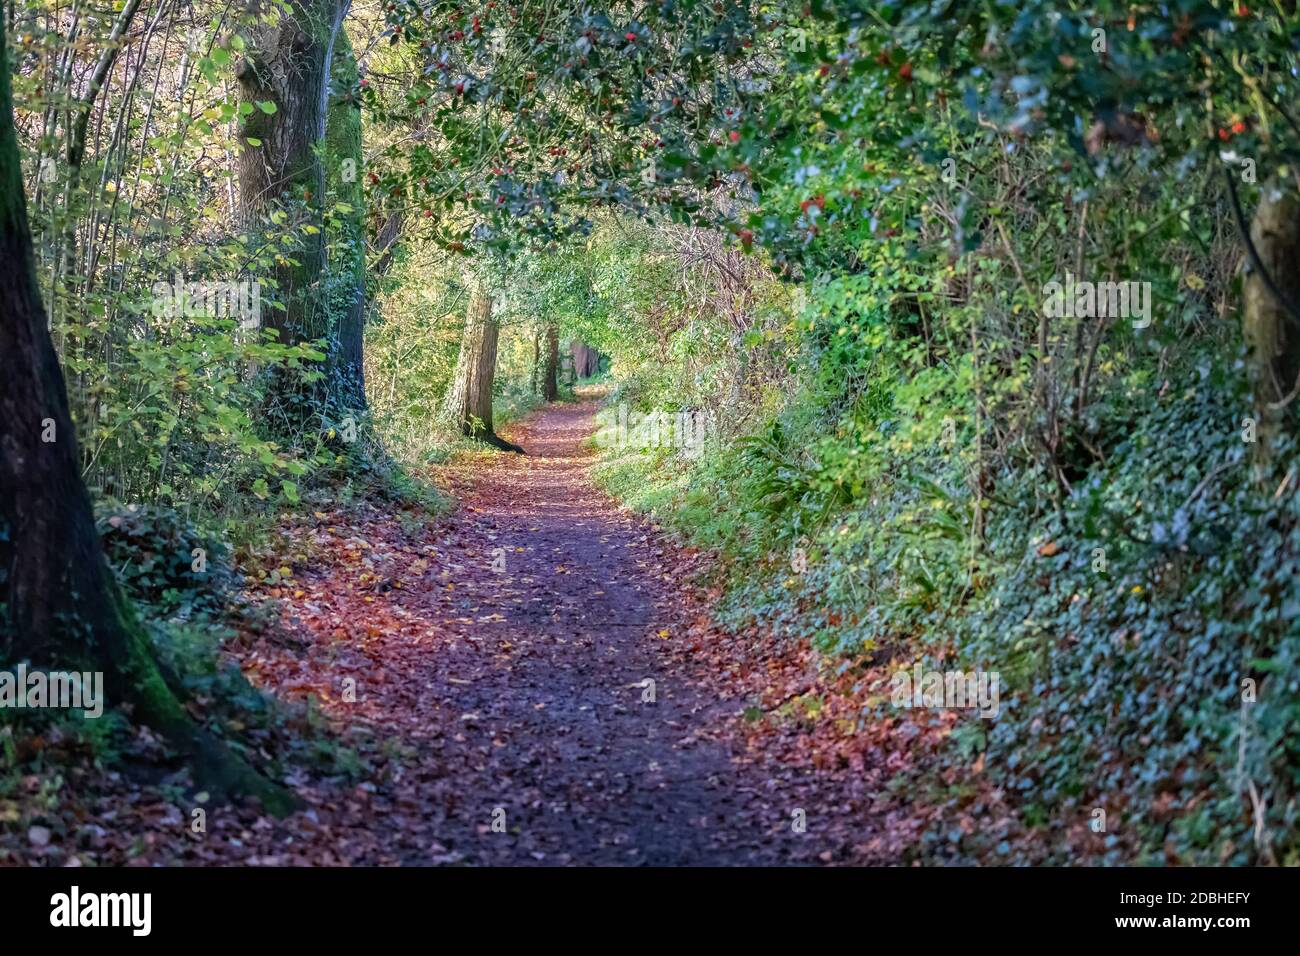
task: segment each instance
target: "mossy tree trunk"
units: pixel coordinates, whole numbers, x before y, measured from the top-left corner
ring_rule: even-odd
[[[1252,243],[1268,276],[1252,263],[1244,285],[1243,332],[1251,351],[1251,375],[1254,387],[1257,425],[1257,448],[1261,462],[1270,459],[1272,439],[1289,421],[1295,421],[1300,389],[1300,318],[1291,311],[1300,300],[1300,194],[1275,180],[1265,185],[1250,230]],[[1289,301],[1279,300],[1278,291]]]
[[[199,781],[217,794],[253,793],[275,812],[287,809],[291,799],[191,721],[160,672],[139,619],[119,589],[105,559],[95,526],[90,499],[80,474],[78,448],[63,378],[37,286],[13,117],[7,58],[0,52],[0,599],[0,661],[23,661],[57,669],[102,671],[109,705],[129,704],[136,719],[156,729],[192,760]],[[4,23],[0,19],[0,51],[5,50]]]
[[[247,54],[238,69],[241,98],[253,107],[242,123],[237,168],[240,191],[240,215],[247,229],[283,236],[291,233],[296,245],[292,252],[270,268],[270,278],[285,309],[264,310],[263,327],[276,329],[280,343],[296,345],[330,336],[325,276],[326,250],[323,212],[325,176],[317,145],[324,140],[334,43],[350,0],[289,0],[287,7],[258,0],[251,0],[251,10],[273,14],[273,22],[257,25],[249,30]],[[317,426],[323,389],[307,385],[297,370],[277,368],[269,385],[267,414],[272,428],[288,437]],[[271,213],[285,211],[284,225],[270,222]]]
[[[329,264],[331,326],[328,380],[330,407],[335,414],[363,421],[368,407],[365,392],[363,358],[364,325],[367,306],[366,246],[363,213],[362,127],[359,105],[351,94],[358,80],[357,62],[346,30],[340,27],[335,43],[332,72],[332,92],[327,116],[325,144],[327,195],[332,201],[339,225],[333,236],[334,261]]]

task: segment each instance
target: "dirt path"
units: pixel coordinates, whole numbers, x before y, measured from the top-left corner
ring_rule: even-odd
[[[391,516],[378,517],[362,549],[332,542],[342,567],[324,567],[299,583],[310,592],[306,608],[330,607],[312,626],[319,635],[339,621],[328,661],[303,660],[305,679],[281,684],[281,692],[313,690],[333,717],[367,726],[394,760],[382,786],[353,795],[364,804],[377,845],[344,855],[358,862],[540,864],[724,864],[814,861],[826,846],[815,834],[794,832],[795,804],[781,795],[780,783],[742,757],[743,744],[728,736],[742,703],[720,697],[708,657],[692,654],[686,632],[698,610],[686,596],[653,532],[594,487],[588,474],[594,404],[548,406],[509,435],[527,449],[527,456],[494,454],[477,460],[461,475],[458,510],[434,526],[400,532],[398,540],[375,544],[398,529]],[[334,689],[348,676],[356,680],[356,704],[343,701],[319,680],[322,664],[332,672]]]
[[[647,529],[592,486],[584,442],[594,429],[592,404],[550,406],[510,437],[527,448],[528,456],[500,456],[478,474],[448,532],[464,548],[465,575],[437,592],[437,607],[454,623],[434,653],[392,655],[412,671],[402,681],[426,688],[452,732],[439,748],[456,792],[440,829],[449,850],[479,862],[692,864],[779,861],[782,832],[792,833],[790,811],[776,816],[761,793],[766,783],[736,766],[727,747],[710,736],[729,715],[727,707],[663,645],[684,630],[683,605]],[[402,590],[389,595],[416,613],[428,609],[429,593]],[[493,814],[503,811],[506,833],[492,831]]]
[[[286,700],[307,703],[289,723],[252,740],[304,803],[301,811],[275,821],[251,806],[208,806],[205,830],[196,833],[183,779],[172,790],[88,768],[73,771],[78,797],[41,816],[43,843],[33,850],[46,863],[369,865],[522,864],[725,865],[896,861],[918,825],[911,810],[888,801],[888,756],[856,730],[862,705],[820,681],[817,654],[754,634],[726,635],[709,625],[709,599],[690,580],[699,562],[593,487],[589,474],[594,404],[550,405],[510,432],[529,454],[483,453],[447,471],[459,506],[441,519],[371,500],[319,501],[285,519],[279,579],[259,586],[279,625],[249,627],[230,654],[252,683]],[[136,761],[156,747],[141,734]],[[303,732],[307,718],[327,731]]]
[[[478,479],[463,504],[468,536],[480,543],[474,554],[485,571],[456,587],[453,606],[476,621],[459,634],[465,653],[427,662],[429,677],[448,710],[471,714],[459,754],[461,800],[446,831],[477,834],[465,843],[466,854],[483,861],[518,863],[533,859],[595,863],[691,863],[740,861],[753,854],[762,837],[742,809],[746,799],[727,754],[718,744],[695,737],[692,729],[718,718],[716,703],[689,682],[654,646],[659,634],[680,626],[671,605],[672,590],[651,579],[652,548],[644,531],[591,486],[582,444],[592,431],[592,406],[553,406],[512,437],[526,445],[528,457],[509,457]],[[498,805],[504,809],[511,836],[476,833]]]

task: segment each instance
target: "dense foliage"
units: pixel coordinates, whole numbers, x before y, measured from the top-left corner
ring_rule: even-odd
[[[710,396],[721,442],[704,458],[624,447],[604,471],[608,485],[728,558],[730,622],[814,641],[847,661],[955,660],[1001,675],[1008,693],[997,721],[970,720],[952,734],[951,768],[975,766],[1008,795],[1040,858],[1295,862],[1296,599],[1293,444],[1278,438],[1275,458],[1259,454],[1239,305],[1242,246],[1234,207],[1264,179],[1290,177],[1295,132],[1283,105],[1293,98],[1294,26],[1241,8],[1189,3],[1161,12],[1038,4],[968,8],[936,31],[932,5],[888,4],[843,21],[804,19],[774,150],[756,142],[773,109],[740,136],[757,191],[738,238],[804,278],[795,301],[797,332],[752,315],[746,350],[770,341],[798,356],[765,394]],[[1044,288],[1073,277],[1150,282],[1151,320],[1051,316]],[[935,833],[934,853],[961,857],[1010,852],[1006,824],[971,836]],[[693,394],[701,373],[680,360],[641,399],[671,408]],[[708,339],[683,321],[665,355]],[[931,791],[958,811],[975,798],[967,786]],[[949,769],[923,765],[914,784],[925,791]],[[864,705],[863,722],[889,718],[888,700]],[[1110,814],[1104,836],[1085,828],[1095,808]],[[714,369],[734,381],[728,354],[709,351]],[[745,419],[738,441],[725,424]]]
[[[459,440],[441,406],[458,373],[470,298],[491,296],[499,425],[540,401],[570,347],[599,349],[613,370],[600,433],[606,487],[719,555],[724,622],[784,641],[808,639],[838,668],[950,661],[1000,675],[1006,693],[998,719],[963,718],[940,762],[899,772],[956,813],[990,787],[1011,806],[1014,823],[968,835],[932,832],[926,852],[947,860],[1018,854],[1053,860],[1297,863],[1300,779],[1300,542],[1292,386],[1266,351],[1295,338],[1294,277],[1268,267],[1295,249],[1247,222],[1255,210],[1297,210],[1296,17],[1290,6],[1187,0],[1142,6],[1109,2],[653,3],[647,5],[435,0],[353,4],[335,45],[322,133],[286,188],[250,214],[236,166],[272,146],[259,135],[284,105],[238,94],[261,27],[315,7],[274,3],[259,11],[128,1],[113,18],[29,2],[9,40],[38,271],[71,397],[86,483],[106,502],[105,545],[129,592],[167,618],[214,613],[229,589],[188,595],[190,551],[223,552],[209,532],[268,521],[331,483],[384,478],[444,460]],[[268,315],[310,314],[298,327],[166,306],[177,282],[257,283]],[[1049,290],[1081,282],[1125,284],[1124,312],[1062,309]],[[880,694],[864,694],[859,726],[896,717]],[[364,316],[364,362],[349,368],[347,329]],[[1283,319],[1269,327],[1251,294],[1271,300]],[[1112,820],[1104,833],[1087,828],[1097,808]]]

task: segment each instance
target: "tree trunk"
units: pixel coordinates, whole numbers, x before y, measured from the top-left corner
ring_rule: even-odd
[[[330,407],[340,418],[350,416],[361,422],[366,417],[367,405],[364,381],[363,346],[366,309],[366,243],[362,216],[365,199],[362,184],[362,130],[359,106],[349,95],[357,80],[357,63],[346,31],[339,28],[333,56],[334,91],[327,115],[325,147],[329,196],[350,208],[350,212],[340,212],[341,228],[333,238],[338,255],[330,270],[331,287],[329,300],[332,314],[328,379]]]
[[[454,429],[497,447],[522,453],[523,449],[506,441],[495,434],[493,426],[493,386],[500,324],[492,317],[493,298],[476,283],[471,292],[456,370],[443,407],[443,416]]]
[[[573,357],[575,374],[579,379],[593,377],[599,370],[600,353],[595,349],[581,341],[576,340],[570,344]]]
[[[1252,263],[1245,282],[1243,328],[1244,336],[1251,349],[1251,375],[1254,386],[1257,421],[1257,452],[1261,461],[1269,460],[1271,440],[1294,413],[1296,393],[1300,388],[1300,321],[1277,296],[1258,267]],[[1291,304],[1300,303],[1300,197],[1292,190],[1275,181],[1265,185],[1250,230],[1252,243],[1268,276]]]
[[[106,562],[96,533],[90,499],[80,475],[78,450],[63,377],[48,329],[37,286],[14,128],[7,57],[0,53],[0,609],[0,649],[3,659],[77,670],[103,671],[105,693],[113,704],[130,703],[135,717],[159,731],[194,761],[197,779],[220,794],[247,793],[259,796],[269,810],[287,811],[291,799],[191,721],[162,676],[136,614],[121,593]],[[0,18],[0,51],[5,50],[4,23]]]
[[[543,377],[543,399],[548,402],[554,402],[558,396],[558,372],[559,362],[558,327],[551,325],[546,328],[546,350]]]
[[[535,396],[541,393],[541,377],[542,371],[541,350],[542,332],[535,329],[532,336],[533,348],[533,360],[530,375],[530,393]]]
[[[76,100],[67,137],[66,158],[68,169],[64,192],[65,202],[70,205],[80,200],[81,179],[85,157],[88,127],[99,93],[103,88],[124,45],[123,39],[140,5],[140,0],[129,0],[119,12],[90,77],[85,93]],[[77,267],[77,216],[68,215],[64,224],[62,259],[59,281],[68,284],[69,301],[79,301],[79,287],[86,282]]]
[[[278,5],[265,8],[262,0],[250,0],[256,11],[274,10],[274,22],[250,28],[248,53],[237,71],[243,101],[254,107],[241,124],[238,166],[241,217],[248,228],[276,233],[292,232],[297,245],[292,254],[268,270],[284,309],[268,309],[262,326],[277,330],[280,343],[297,345],[329,336],[328,307],[324,300],[325,238],[322,209],[326,179],[316,146],[324,139],[333,47],[350,0],[290,0],[288,14]],[[319,391],[303,382],[299,370],[277,368],[270,383],[267,411],[272,427],[288,435],[310,428],[318,409]],[[276,208],[288,211],[288,225],[272,225],[267,218]],[[260,104],[271,103],[275,111],[267,113]]]

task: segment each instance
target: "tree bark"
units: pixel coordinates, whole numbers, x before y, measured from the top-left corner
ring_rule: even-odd
[[[254,107],[240,126],[241,147],[237,167],[240,190],[240,216],[248,228],[282,234],[287,228],[269,223],[268,214],[281,207],[291,212],[296,249],[268,270],[284,310],[268,309],[262,326],[276,330],[281,344],[296,345],[327,337],[330,331],[323,279],[326,255],[322,208],[325,184],[323,167],[316,146],[324,139],[334,42],[351,0],[289,0],[289,12],[260,0],[250,0],[250,7],[258,12],[275,11],[275,21],[250,28],[248,53],[237,69],[242,99]],[[273,427],[289,435],[308,428],[319,409],[320,391],[306,384],[297,370],[277,368],[270,382],[267,411]],[[274,112],[265,112],[261,103],[274,104]]]
[[[600,352],[583,342],[576,340],[571,343],[571,350],[573,357],[575,374],[579,379],[591,377],[599,372]]]
[[[542,363],[541,353],[542,331],[534,329],[532,338],[533,350],[533,360],[530,375],[530,390],[532,395],[539,395],[541,391]]]
[[[558,374],[559,362],[558,329],[555,325],[549,325],[546,329],[545,361],[543,371],[543,399],[548,402],[555,402],[558,396]]]
[[[3,23],[0,17],[0,533],[0,655],[6,660],[28,660],[37,666],[102,671],[110,704],[130,703],[135,718],[157,729],[192,760],[198,780],[219,794],[256,794],[273,813],[288,810],[292,799],[193,723],[163,678],[134,609],[123,597],[105,560],[95,527],[89,495],[80,477],[79,456],[63,375],[48,331],[45,310],[38,291],[15,133]]]
[[[1252,262],[1244,286],[1243,334],[1251,350],[1251,375],[1254,387],[1257,422],[1257,450],[1260,460],[1269,459],[1271,440],[1290,418],[1294,419],[1296,394],[1300,389],[1300,320],[1269,286],[1269,279],[1293,306],[1300,301],[1300,195],[1276,181],[1264,186],[1250,231],[1251,241],[1268,277]]]
[[[364,194],[362,184],[362,134],[360,110],[350,93],[357,80],[357,63],[346,30],[340,28],[336,39],[332,69],[335,90],[327,115],[325,146],[329,194],[351,210],[339,213],[341,228],[333,238],[338,260],[330,265],[332,285],[330,297],[332,331],[328,375],[330,407],[339,415],[364,420],[368,407],[365,391],[363,353],[364,327],[367,304],[366,279],[366,246],[363,219]]]
[[[76,100],[66,149],[67,181],[64,187],[65,202],[71,203],[78,200],[86,148],[87,132],[99,93],[103,88],[122,49],[125,36],[140,5],[140,0],[129,0],[119,12],[98,59],[84,94]],[[77,299],[79,286],[86,282],[77,269],[77,217],[68,215],[64,228],[60,282],[71,285],[69,299]]]
[[[493,298],[477,282],[472,287],[456,370],[443,407],[443,415],[450,425],[462,433],[503,449],[523,453],[523,449],[496,436],[493,426],[493,386],[500,324],[492,316]]]

